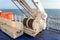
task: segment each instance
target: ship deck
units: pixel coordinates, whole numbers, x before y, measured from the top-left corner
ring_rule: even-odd
[[[40,33],[35,37],[32,37],[24,33],[24,34],[16,39],[13,39],[0,30],[0,40],[60,40],[60,32],[56,30],[51,29],[47,30],[48,29],[45,30]]]

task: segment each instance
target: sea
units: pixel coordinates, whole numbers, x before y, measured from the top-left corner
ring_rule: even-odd
[[[48,15],[48,16],[52,16],[55,17],[60,18],[60,9],[45,9],[45,10]],[[21,12],[25,10],[20,11],[22,10],[16,9],[0,9],[1,10],[7,12],[14,12],[14,14],[22,14],[24,12]]]
[[[52,28],[55,29],[60,30],[60,20],[56,20],[52,19],[54,20],[48,18],[47,22],[47,26],[48,28]],[[45,10],[48,15],[48,16],[52,16],[54,18],[60,18],[60,9],[45,9]],[[26,10],[20,9],[22,10],[16,9],[0,9],[1,11],[6,12],[13,12],[15,14],[24,14],[24,12],[22,12]],[[50,21],[50,23],[53,22],[55,24],[49,24]],[[27,13],[26,12],[26,14],[27,14]],[[29,14],[28,13],[28,15],[29,15]]]

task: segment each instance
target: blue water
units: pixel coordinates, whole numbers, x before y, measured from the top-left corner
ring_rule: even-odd
[[[60,18],[60,9],[45,9],[46,13],[50,16],[56,17]],[[20,14],[24,13],[17,9],[0,9],[1,10],[6,12],[9,11],[14,12],[16,14]],[[24,11],[24,10],[23,9],[23,11]]]
[[[50,16],[57,17],[55,18],[60,18],[60,9],[45,9],[46,13]]]

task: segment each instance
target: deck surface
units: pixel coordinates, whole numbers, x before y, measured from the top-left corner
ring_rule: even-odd
[[[35,37],[32,37],[26,34],[24,34],[16,39],[13,39],[0,30],[0,40],[60,40],[60,33],[57,33],[49,30],[45,30],[40,33]]]

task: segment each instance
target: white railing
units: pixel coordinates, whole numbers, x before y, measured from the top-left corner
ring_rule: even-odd
[[[47,28],[51,28],[55,29],[60,30],[60,18],[57,18],[49,16],[47,19]]]

